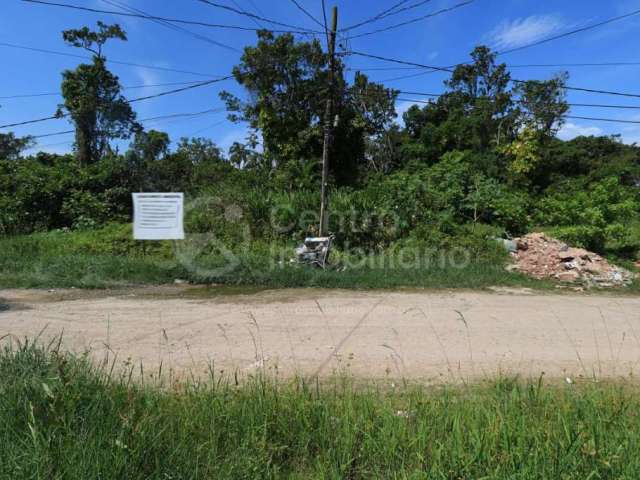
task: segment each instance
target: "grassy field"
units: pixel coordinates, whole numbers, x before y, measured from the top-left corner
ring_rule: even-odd
[[[640,391],[636,385],[587,382],[546,385],[542,380],[529,382],[503,378],[481,384],[456,387],[402,387],[358,385],[343,377],[320,385],[313,381],[278,382],[268,378],[253,378],[238,386],[215,377],[201,383],[143,384],[134,381],[126,370],[112,372],[110,366],[93,367],[83,358],[26,343],[18,346],[15,342],[0,352],[0,477],[14,480],[23,478],[38,479],[190,479],[323,478],[367,479],[376,478],[447,479],[640,479],[640,457],[637,453],[640,436]]]
[[[172,242],[136,242],[131,239],[131,227],[127,225],[110,225],[100,230],[92,231],[66,232],[58,231],[0,239],[0,287],[81,288],[101,288],[131,285],[171,283],[177,278],[198,283],[215,283],[233,285],[256,285],[273,288],[284,287],[371,288],[413,287],[432,288],[482,288],[492,286],[514,286],[545,287],[548,283],[534,281],[522,275],[506,272],[504,268],[508,255],[496,244],[489,247],[473,245],[468,249],[468,261],[462,265],[448,251],[435,252],[416,266],[400,267],[400,261],[411,262],[410,258],[401,258],[392,254],[367,257],[335,251],[334,268],[325,271],[289,263],[294,245],[264,245],[254,244],[234,254],[234,269],[225,268],[229,259],[215,251],[206,250],[195,255],[182,251],[176,256]]]

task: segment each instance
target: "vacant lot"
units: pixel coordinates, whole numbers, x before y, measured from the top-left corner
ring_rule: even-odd
[[[638,369],[640,362],[640,297],[575,295],[538,295],[524,291],[493,293],[467,292],[365,292],[314,290],[282,290],[229,295],[190,287],[159,287],[152,289],[105,292],[10,290],[0,291],[0,336],[32,337],[40,333],[46,339],[62,333],[64,346],[74,351],[90,350],[94,358],[143,363],[146,374],[162,370],[202,375],[210,368],[243,374],[277,370],[282,376],[301,374],[327,376],[343,370],[362,378],[399,377],[424,381],[456,381],[494,376],[498,373],[538,377],[543,371],[548,377],[603,376],[627,376]]]

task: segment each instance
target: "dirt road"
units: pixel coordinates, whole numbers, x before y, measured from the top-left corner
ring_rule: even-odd
[[[640,297],[462,292],[403,293],[312,290],[281,290],[242,295],[208,297],[195,289],[172,288],[100,293],[90,292],[0,291],[0,336],[34,336],[44,329],[43,339],[64,332],[64,346],[79,352],[88,349],[98,359],[117,354],[118,362],[143,362],[147,372],[157,369],[162,361],[164,371],[204,373],[212,361],[217,371],[251,373],[262,369],[289,376],[294,373],[328,375],[343,370],[364,378],[398,377],[437,382],[492,376],[498,373],[538,376],[543,372],[550,377],[600,376],[627,376],[640,369]]]

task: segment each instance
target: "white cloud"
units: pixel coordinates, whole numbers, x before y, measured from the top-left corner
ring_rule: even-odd
[[[143,85],[153,85],[157,84],[161,82],[161,77],[155,72],[149,69],[142,67],[134,67],[134,72],[136,76],[140,79]],[[157,86],[152,88],[158,88]]]
[[[566,122],[560,130],[557,135],[560,139],[565,140],[570,140],[576,137],[581,136],[599,136],[604,134],[603,130],[597,127],[593,126],[581,126],[570,122]]]
[[[505,20],[494,29],[489,35],[490,40],[497,49],[515,48],[523,45],[543,39],[566,28],[565,22],[560,17],[553,15],[532,15],[532,16],[510,20]]]

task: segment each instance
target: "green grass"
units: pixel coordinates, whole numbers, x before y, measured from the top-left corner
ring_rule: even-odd
[[[372,384],[355,386],[348,378],[335,379],[322,384],[300,380],[286,382],[254,377],[236,386],[212,375],[207,381],[164,384],[134,382],[126,369],[117,374],[107,365],[92,367],[85,359],[27,343],[0,351],[0,479],[255,479],[259,478],[338,479],[406,478],[411,479],[640,479],[640,391],[635,384],[594,383],[546,384],[540,380],[528,382],[504,378],[476,385],[460,386],[390,388]]]
[[[225,265],[225,258],[214,251],[208,251],[196,257],[196,269],[177,259],[171,242],[136,242],[131,239],[131,227],[127,225],[110,225],[100,230],[84,232],[64,232],[58,231],[0,239],[0,287],[61,288],[65,287],[100,288],[133,285],[172,283],[176,278],[201,283],[270,287],[383,288],[411,287],[426,288],[482,288],[492,286],[515,286],[544,287],[550,284],[532,280],[522,275],[507,272],[503,269],[507,258],[506,252],[500,252],[497,245],[472,245],[470,263],[461,268],[441,263],[438,252],[427,265],[426,260],[417,268],[403,268],[386,263],[381,255],[366,259],[336,251],[336,267],[325,271],[288,263],[293,254],[293,245],[268,245],[252,244],[248,251],[238,251],[237,256],[239,263],[233,271],[216,271],[215,268]]]

